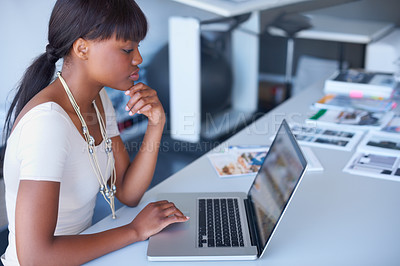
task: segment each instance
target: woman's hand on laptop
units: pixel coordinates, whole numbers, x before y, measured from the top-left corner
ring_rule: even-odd
[[[147,239],[151,236],[159,232],[167,226],[173,223],[180,222],[184,222],[188,221],[189,217],[185,216],[172,202],[165,201],[160,201],[151,203],[146,206],[135,218],[128,226],[136,232],[137,241],[142,241]]]

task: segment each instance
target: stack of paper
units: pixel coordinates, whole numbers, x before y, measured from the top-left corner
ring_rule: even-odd
[[[342,127],[363,129],[364,130],[379,130],[386,126],[393,117],[395,113],[391,112],[370,112],[363,110],[346,111],[336,110],[320,109],[313,114],[306,122],[321,125],[333,126],[337,125]]]
[[[389,111],[393,109],[397,106],[396,102],[392,100],[385,100],[374,98],[353,98],[347,95],[343,95],[327,94],[322,98],[318,101],[313,104],[313,107],[320,109],[346,110],[350,111],[355,110],[364,110],[372,112],[385,112]]]
[[[326,94],[342,94],[350,96],[354,98],[371,97],[376,97],[386,99],[390,98],[392,96],[396,83],[393,74],[385,73],[367,72],[362,70],[348,69],[336,73],[330,78],[325,81],[324,90]]]

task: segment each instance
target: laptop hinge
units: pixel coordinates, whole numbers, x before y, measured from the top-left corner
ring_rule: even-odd
[[[263,249],[263,244],[262,246],[261,240],[259,236],[259,231],[257,227],[257,222],[255,218],[254,208],[252,204],[251,205],[251,201],[250,196],[248,199],[244,199],[244,203],[246,211],[247,221],[248,223],[250,236],[252,245],[257,247],[258,258],[261,254]]]

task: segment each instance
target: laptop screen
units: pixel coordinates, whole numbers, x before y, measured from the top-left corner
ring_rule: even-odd
[[[250,199],[253,204],[254,213],[258,231],[259,242],[264,249],[272,233],[284,211],[294,191],[306,168],[307,163],[302,153],[285,120],[283,121],[270,148],[249,192]]]

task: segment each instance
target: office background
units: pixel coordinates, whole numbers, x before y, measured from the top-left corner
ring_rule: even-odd
[[[0,5],[0,121],[3,124],[7,103],[11,101],[13,94],[13,90],[27,67],[34,58],[44,52],[47,41],[47,26],[50,14],[55,0],[30,1],[26,0],[1,0]],[[150,27],[148,36],[141,45],[141,50],[145,65],[152,61],[153,56],[168,42],[168,30],[166,21],[170,15],[188,15],[204,19],[216,18],[216,15],[180,4],[172,1],[160,0],[137,0],[138,4],[142,7],[149,20]],[[400,25],[400,0],[362,0],[355,2],[309,12],[346,18],[386,21]],[[286,39],[279,37],[264,35],[260,39],[260,73],[267,73],[283,76],[285,69]],[[296,40],[295,64],[300,55],[310,55],[320,58],[337,60],[338,54],[337,43],[311,40]],[[161,155],[157,174],[164,177],[178,170],[211,147],[211,145],[199,151],[191,153],[176,154],[172,157]],[[353,67],[363,67],[363,46],[355,44],[346,44],[346,61]],[[2,179],[0,185],[0,232],[6,223],[4,204],[4,189]],[[262,12],[262,21],[266,25],[277,16],[276,11]],[[164,166],[169,170],[163,171]],[[175,160],[175,167],[171,166]]]
[[[11,0],[2,0],[0,4],[0,39],[1,43],[0,56],[0,104],[1,112],[11,89],[13,89],[27,67],[36,56],[43,52],[47,43],[47,27],[50,14],[55,0],[30,1],[26,0],[15,1]],[[168,35],[167,20],[170,15],[188,15],[204,19],[216,17],[216,15],[180,4],[172,1],[158,0],[137,0],[149,19],[150,28],[148,36],[141,45],[141,50],[144,60],[144,65],[151,61],[152,56],[167,43]],[[400,25],[400,16],[398,12],[400,8],[400,2],[396,0],[363,0],[310,12],[347,18],[376,20],[381,21],[389,21]],[[260,73],[284,73],[285,39],[265,36],[261,38],[260,51]],[[335,59],[337,51],[335,44],[323,42],[304,40],[300,40],[296,48],[296,54],[309,54],[323,58]],[[360,48],[356,45],[350,45],[347,59],[355,66],[359,66],[362,62]],[[267,23],[277,15],[273,12],[263,12],[263,23]]]

